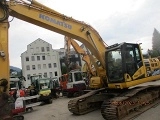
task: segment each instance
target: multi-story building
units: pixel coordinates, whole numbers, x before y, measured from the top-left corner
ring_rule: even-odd
[[[27,87],[31,85],[30,76],[36,75],[40,75],[42,78],[49,77],[47,78],[60,77],[61,75],[61,70],[59,57],[59,53],[55,50],[52,49],[52,45],[39,38],[33,42],[31,44],[27,45],[27,51],[23,52],[21,55],[22,71],[23,75],[26,79],[25,83],[25,87]]]

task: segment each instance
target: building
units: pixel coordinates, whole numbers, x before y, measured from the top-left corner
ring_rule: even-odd
[[[23,52],[21,55],[22,71],[23,75],[26,79],[25,83],[25,87],[27,87],[31,85],[30,76],[36,75],[40,75],[43,78],[47,78],[60,77],[61,75],[61,70],[59,57],[59,53],[55,50],[52,49],[52,45],[39,38],[33,42],[31,44],[27,45],[27,51]]]

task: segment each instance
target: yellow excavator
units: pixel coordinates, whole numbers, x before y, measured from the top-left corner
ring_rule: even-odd
[[[109,120],[116,120],[121,119],[129,115],[136,110],[144,107],[149,105],[145,103],[154,103],[160,96],[160,86],[158,85],[135,87],[137,85],[151,81],[160,80],[160,74],[148,76],[147,73],[140,45],[131,43],[125,43],[116,44],[109,46],[105,43],[97,31],[91,26],[81,21],[72,18],[58,12],[39,3],[34,0],[28,0],[31,2],[26,2],[22,0],[0,0],[0,65],[1,63],[0,71],[0,107],[5,111],[0,111],[0,116],[2,120],[8,117],[12,118],[12,115],[8,114],[11,113],[6,111],[4,104],[1,102],[8,103],[8,98],[6,94],[8,93],[9,77],[9,65],[8,42],[8,35],[9,23],[8,17],[12,16],[22,20],[58,33],[68,36],[81,42],[85,45],[96,58],[101,66],[101,70],[97,76],[93,76],[92,79],[103,81],[103,85],[100,89],[92,90],[86,94],[70,100],[68,103],[68,108],[72,113],[77,114],[84,114],[94,110],[101,107],[101,113],[104,119]]]

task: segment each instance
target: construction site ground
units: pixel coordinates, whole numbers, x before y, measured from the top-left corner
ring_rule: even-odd
[[[68,109],[68,101],[73,98],[61,97],[57,99],[54,99],[52,104],[47,104],[39,106],[33,108],[33,111],[28,112],[23,114],[25,118],[25,120],[104,120],[101,114],[101,113],[100,109],[84,115],[80,115],[80,116],[72,114]],[[159,114],[160,108],[160,104],[155,104],[155,105],[151,107],[151,108],[139,115],[131,119],[134,120],[160,120]],[[160,81],[155,81],[157,82],[153,82],[153,84],[160,85]],[[150,82],[148,83],[142,85],[145,85],[151,84]]]
[[[70,99],[65,97],[60,97],[62,98],[55,99],[52,104],[48,104],[40,106],[35,107],[34,106],[33,111],[29,112],[23,114],[25,118],[25,120],[104,120],[101,114],[100,110],[97,110],[87,114],[78,116],[77,115],[73,115],[70,111],[69,113],[67,106]],[[140,115],[133,119],[134,120],[158,120],[160,119],[159,114],[160,109],[160,105],[156,105]]]

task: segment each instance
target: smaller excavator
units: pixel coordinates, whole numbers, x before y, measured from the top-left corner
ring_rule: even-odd
[[[36,76],[31,76],[31,81],[33,88],[33,93],[34,95],[38,94],[39,95],[38,100],[41,101],[42,101],[46,103],[52,103],[51,87],[52,80],[50,79],[52,78],[42,78],[38,75],[34,75]]]

